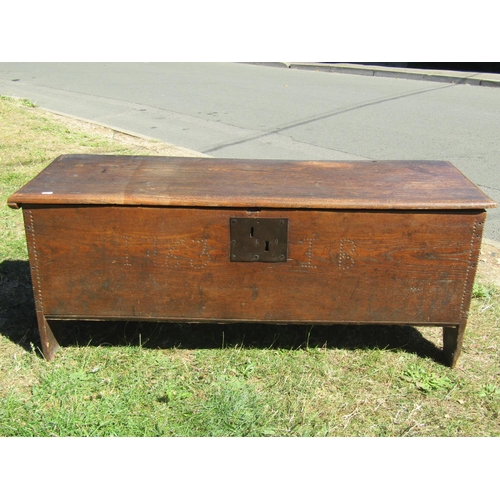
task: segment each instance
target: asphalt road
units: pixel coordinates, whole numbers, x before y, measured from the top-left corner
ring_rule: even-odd
[[[29,98],[42,107],[153,137],[216,157],[331,160],[383,159],[418,159],[450,161],[492,198],[500,203],[500,88],[299,70],[233,63],[0,63],[0,94]],[[486,238],[500,241],[500,209],[489,210],[485,233]]]

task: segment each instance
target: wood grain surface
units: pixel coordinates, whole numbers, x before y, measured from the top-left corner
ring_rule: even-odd
[[[347,162],[260,160],[97,155],[64,155],[59,157],[33,180],[9,198],[8,204],[15,209],[24,204],[95,204],[169,206],[191,206],[253,208],[378,209],[482,209],[497,206],[450,163],[438,161],[359,161]]]
[[[466,318],[485,216],[484,210],[463,212],[267,210],[249,212],[233,209],[166,208],[162,207],[28,206],[23,210],[30,233],[29,244],[37,309],[49,318],[150,318],[183,321],[239,321],[337,323],[457,324]],[[231,217],[288,218],[288,260],[284,262],[230,262],[230,222]]]
[[[9,207],[23,209],[37,316],[44,355],[51,360],[59,346],[54,331],[58,319],[103,319],[235,322],[308,323],[378,323],[443,326],[444,357],[450,366],[455,366],[461,350],[487,209],[497,205],[448,162],[410,161],[326,162],[88,155],[62,155],[8,200]],[[263,228],[264,245],[249,247],[257,237],[257,227]],[[276,229],[286,222],[286,232]],[[231,233],[231,224],[242,228]]]

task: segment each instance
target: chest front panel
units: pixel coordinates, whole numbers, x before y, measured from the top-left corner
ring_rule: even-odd
[[[364,322],[421,324],[447,324],[467,315],[485,215],[484,211],[288,210],[280,209],[249,211],[240,209],[109,206],[62,206],[27,206],[24,211],[34,276],[35,294],[45,315],[51,318],[140,318],[184,321],[245,321],[321,323]],[[235,219],[286,219],[286,257],[280,262],[281,251],[276,254],[276,262],[251,261],[232,261],[231,219]],[[260,252],[273,251],[272,225]],[[247,235],[250,240],[259,236],[255,233]]]

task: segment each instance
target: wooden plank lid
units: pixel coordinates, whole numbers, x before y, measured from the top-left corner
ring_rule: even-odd
[[[170,157],[94,155],[61,155],[31,181],[9,198],[8,205],[16,209],[25,204],[77,204],[267,208],[353,209],[476,209],[493,208],[497,204],[481,191],[449,162],[437,161],[354,161],[350,162],[261,160]]]

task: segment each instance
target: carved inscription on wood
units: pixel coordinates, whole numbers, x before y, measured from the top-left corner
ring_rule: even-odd
[[[367,212],[266,210],[258,211],[254,217],[289,218],[287,262],[230,262],[229,218],[253,216],[244,210],[137,207],[48,207],[28,210],[29,242],[37,259],[33,270],[37,296],[45,314],[54,317],[144,317],[164,319],[201,319],[238,320],[330,322],[355,320],[360,322],[386,321],[416,324],[420,322],[448,323],[469,306],[470,294],[464,290],[479,249],[483,213],[472,212],[456,217],[453,213],[435,212]]]

